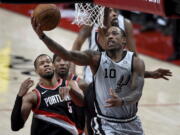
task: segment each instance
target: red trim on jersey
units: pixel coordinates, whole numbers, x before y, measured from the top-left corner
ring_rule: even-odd
[[[70,76],[71,76],[70,79],[71,81],[75,75],[71,73]]]
[[[36,89],[32,90],[35,92],[37,96],[37,101],[38,99],[36,107],[32,110],[37,110],[39,108],[41,101],[41,96],[40,92]]]
[[[66,122],[74,126],[75,126],[75,123],[68,118],[69,117],[58,114],[50,112],[48,112],[41,110],[35,110],[34,112],[35,114],[39,114],[44,115],[48,117],[57,118]]]
[[[83,130],[82,130],[76,127],[78,131],[79,134],[81,134],[85,131]]]
[[[62,83],[62,79],[60,79],[54,87],[43,86],[43,85],[39,83],[40,87],[44,88],[45,89],[54,90],[58,88],[56,87],[59,87]]]
[[[81,79],[82,78],[77,77],[76,81],[79,82]]]
[[[65,83],[66,86],[70,85],[69,84],[69,80],[66,80]]]

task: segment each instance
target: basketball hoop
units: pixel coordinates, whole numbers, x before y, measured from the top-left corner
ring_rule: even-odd
[[[75,21],[74,19],[73,24],[82,25],[86,25],[93,26],[91,25],[97,24],[99,27],[103,27],[104,25],[103,26],[104,15],[104,11],[105,7],[103,6],[97,5],[90,3],[75,3]]]

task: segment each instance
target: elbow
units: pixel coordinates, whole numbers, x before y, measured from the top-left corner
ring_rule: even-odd
[[[18,131],[23,127],[20,127],[16,125],[11,123],[11,127],[12,131]]]
[[[136,100],[137,98],[137,103],[139,101],[142,95],[142,93],[140,93],[138,94]]]

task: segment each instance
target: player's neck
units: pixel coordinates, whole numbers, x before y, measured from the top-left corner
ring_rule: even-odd
[[[119,50],[115,49],[117,50],[113,50],[107,51],[107,54],[112,60],[116,62],[121,60],[123,57],[123,50],[121,49]]]
[[[70,76],[69,78],[70,75],[68,73],[66,74],[56,74],[56,78],[59,79],[59,78],[65,80],[69,80]]]
[[[44,86],[47,87],[54,87],[58,82],[55,76],[53,76],[52,79],[49,79],[41,78],[39,83]]]

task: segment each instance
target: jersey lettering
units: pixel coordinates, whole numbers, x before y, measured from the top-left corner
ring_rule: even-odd
[[[108,73],[108,69],[106,67],[105,69],[105,78],[115,78],[116,76],[116,70],[114,69],[110,69]]]
[[[57,95],[50,96],[46,98],[44,98],[44,100],[46,104],[47,107],[64,101],[68,101],[71,99],[69,98],[62,99],[59,95],[60,94],[55,94]]]
[[[130,74],[129,76],[125,78],[124,75],[122,75],[117,84],[117,88],[114,90],[117,92],[121,91],[122,87],[128,84],[130,80]]]

